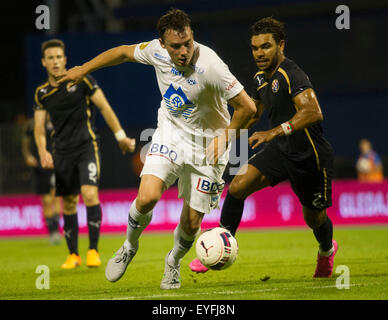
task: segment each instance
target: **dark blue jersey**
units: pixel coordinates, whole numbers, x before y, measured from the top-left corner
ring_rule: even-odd
[[[97,83],[92,76],[88,75],[81,82],[74,86],[70,87],[69,82],[65,82],[56,87],[51,86],[48,81],[36,89],[34,98],[35,102],[34,107],[35,110],[46,110],[49,114],[54,128],[54,132],[52,136],[54,152],[62,153],[75,152],[80,148],[91,142],[96,142],[96,137],[94,123],[95,114],[93,106],[90,101],[90,98],[98,87]]]
[[[264,104],[265,107],[268,112],[270,127],[274,128],[291,119],[296,114],[298,107],[293,103],[293,98],[308,88],[312,88],[312,84],[307,76],[292,60],[285,58],[274,73],[270,79],[265,78],[263,71],[257,72],[253,78],[254,83],[252,97]],[[314,154],[316,159],[318,168],[322,165],[320,162],[320,154],[324,154],[328,152],[332,152],[331,146],[324,137],[321,125],[318,123],[310,126],[304,130],[296,131],[291,135],[278,137],[274,139],[273,143],[277,145],[280,150],[288,159],[298,161],[305,159]]]

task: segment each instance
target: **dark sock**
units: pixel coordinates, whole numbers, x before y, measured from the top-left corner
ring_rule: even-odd
[[[50,234],[55,233],[53,232],[58,232],[59,226],[59,215],[55,214],[54,216],[49,218],[45,218],[46,225],[48,229]]]
[[[234,236],[239,225],[241,221],[242,216],[244,207],[244,201],[246,200],[237,199],[230,195],[230,193],[228,192],[223,205],[221,215],[220,222],[220,226],[229,230],[233,236]]]
[[[87,211],[88,230],[89,232],[89,249],[94,249],[98,252],[98,243],[100,231],[101,221],[102,216],[100,204],[94,206],[86,207]]]
[[[64,215],[64,232],[67,244],[70,254],[74,253],[78,255],[78,217],[76,212],[75,214],[69,215]]]
[[[332,247],[333,229],[333,225],[330,219],[328,217],[326,221],[321,226],[316,229],[313,229],[313,232],[317,240],[320,245],[320,247],[323,251],[327,251],[331,249]]]

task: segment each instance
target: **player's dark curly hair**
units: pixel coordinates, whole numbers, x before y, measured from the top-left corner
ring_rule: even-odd
[[[282,40],[285,40],[286,36],[285,28],[284,27],[284,23],[271,17],[267,17],[259,20],[254,24],[251,27],[251,36],[252,36],[269,33],[273,35],[274,40],[278,43]]]
[[[55,47],[59,47],[63,49],[63,52],[65,52],[65,45],[63,41],[59,39],[51,39],[42,43],[41,47],[41,51],[42,57],[43,59],[45,55],[45,50],[49,48]]]
[[[171,10],[170,10],[164,15],[160,18],[157,24],[157,30],[159,34],[160,38],[164,39],[163,38],[164,33],[169,29],[174,30],[179,32],[183,32],[187,26],[191,28],[191,20],[188,14],[183,11],[179,9],[172,8]]]

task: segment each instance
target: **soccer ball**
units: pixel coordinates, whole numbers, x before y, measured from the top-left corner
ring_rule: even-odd
[[[237,241],[228,230],[220,227],[218,227],[211,229],[207,230],[201,234],[196,243],[196,254],[201,263],[208,268],[215,270],[221,270],[225,269],[229,267],[233,264],[237,257],[238,253],[238,245]]]

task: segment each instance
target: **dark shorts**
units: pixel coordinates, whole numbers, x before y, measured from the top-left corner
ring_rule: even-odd
[[[35,190],[36,194],[41,195],[49,194],[51,190],[55,188],[55,177],[54,170],[50,169],[44,169],[40,166],[34,169],[36,182],[35,180]]]
[[[64,196],[78,194],[80,193],[80,187],[83,185],[93,185],[98,186],[100,177],[100,160],[101,158],[99,149],[97,143],[91,143],[85,146],[84,146],[77,152],[66,154],[59,154],[57,153],[53,155],[56,184],[56,196]]]
[[[261,150],[249,159],[248,163],[258,169],[269,181],[272,187],[283,181],[290,180],[291,187],[303,206],[316,210],[322,210],[332,206],[332,189],[331,184],[334,171],[333,166],[334,155],[332,151],[325,154],[320,154],[318,159],[314,153],[299,161],[291,160],[284,155],[274,144],[269,143]]]

